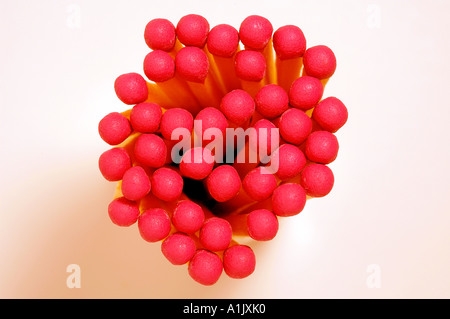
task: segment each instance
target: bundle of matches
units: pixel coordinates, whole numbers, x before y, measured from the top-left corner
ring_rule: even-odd
[[[106,180],[118,182],[113,201],[108,206],[109,216],[114,224],[125,227],[136,224],[143,239],[151,243],[160,242],[163,255],[174,265],[188,265],[188,274],[199,283],[207,286],[216,283],[223,272],[232,278],[245,278],[254,272],[256,259],[250,243],[273,240],[279,229],[278,219],[296,215],[303,210],[308,199],[322,197],[330,193],[334,183],[334,176],[328,165],[336,159],[339,147],[335,133],[346,123],[348,115],[345,105],[336,97],[323,98],[324,87],[336,68],[336,58],[331,49],[323,45],[307,48],[305,36],[299,27],[292,25],[282,26],[274,32],[271,22],[262,16],[252,15],[243,20],[238,31],[232,25],[221,24],[211,28],[205,17],[192,14],[181,17],[176,27],[167,19],[154,19],[147,24],[143,36],[151,51],[143,60],[143,71],[147,80],[138,73],[122,74],[115,81],[114,88],[119,99],[131,109],[106,115],[99,123],[99,135],[113,148],[104,152],[99,159],[99,169]]]

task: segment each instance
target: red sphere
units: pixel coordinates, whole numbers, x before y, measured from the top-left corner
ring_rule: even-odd
[[[268,119],[273,119],[279,116],[289,108],[289,99],[288,95],[284,89],[280,86],[273,84],[268,84],[259,90],[255,97],[256,106],[256,110],[264,117]]]
[[[287,183],[279,186],[274,192],[272,196],[272,200],[273,210],[276,215],[283,217],[293,216],[298,214],[304,209],[306,202],[306,194],[304,189],[300,185],[292,183]]]
[[[261,119],[255,123],[253,127],[255,129],[250,133],[249,145],[252,150],[258,152],[266,156],[270,155],[271,153],[279,147],[279,131],[275,125],[270,121],[266,119]]]
[[[138,203],[129,200],[124,197],[120,197],[115,199],[109,204],[108,209],[108,213],[110,218],[113,223],[119,226],[125,227],[130,226],[135,223],[138,219],[140,212]]]
[[[103,152],[99,158],[99,169],[104,178],[109,181],[117,181],[121,180],[126,171],[131,167],[131,161],[130,157],[125,149],[121,148],[114,148]]]
[[[295,80],[292,84],[289,91],[289,101],[291,106],[298,108],[305,111],[310,109],[317,105],[322,97],[324,89],[322,83],[316,78],[309,76],[304,76]]]
[[[181,200],[177,205],[173,213],[172,217],[172,221],[176,229],[181,232],[188,233],[194,233],[198,231],[201,227],[205,219],[205,215],[202,208],[197,204],[189,200]]]
[[[119,76],[115,81],[114,86],[117,97],[124,103],[128,105],[132,105],[140,103],[145,101],[148,97],[148,90],[147,83],[144,78],[140,75],[136,73],[127,73]]]
[[[166,211],[160,208],[153,208],[148,210],[147,210],[140,215],[138,221],[138,226],[141,237],[145,240],[149,242],[156,242],[161,240],[165,238],[169,235],[171,228],[171,224],[169,216]]]
[[[188,111],[184,109],[180,108],[173,108],[167,110],[162,116],[161,121],[160,128],[162,136],[167,140],[179,140],[179,136],[177,135],[172,139],[172,133],[175,129],[180,128],[184,128],[191,132],[193,128],[193,118],[192,114]]]
[[[255,82],[259,82],[264,78],[266,69],[266,62],[264,57],[261,52],[256,51],[246,50],[242,50],[237,53],[235,59],[235,70],[238,77],[243,80]]]
[[[309,160],[315,162],[324,164],[328,164],[334,161],[337,157],[339,148],[339,144],[337,139],[335,135],[327,131],[316,131],[311,133],[306,141],[305,146],[305,154]]]
[[[207,188],[210,194],[216,201],[220,202],[224,202],[229,200],[235,197],[239,192],[241,185],[241,180],[238,173],[235,168],[229,165],[221,165],[214,169],[207,178],[206,181]]]
[[[208,74],[209,66],[209,61],[207,56],[205,52],[199,48],[195,47],[183,47],[177,54],[175,58],[176,70],[181,77],[187,81],[203,83],[206,78]]]
[[[174,265],[182,265],[188,262],[194,255],[196,250],[196,246],[194,240],[189,236],[185,234],[181,233],[174,233],[166,238],[161,245],[161,250],[166,259]]]
[[[211,217],[205,221],[203,225],[200,230],[199,237],[200,243],[207,249],[211,251],[221,251],[225,249],[230,245],[232,237],[232,228],[229,222],[223,218],[215,217]]]
[[[265,48],[272,36],[273,27],[269,20],[261,16],[255,15],[251,15],[244,19],[240,26],[239,32],[239,36],[243,44],[247,47],[252,49],[261,50]]]
[[[203,17],[199,15],[195,14],[190,14],[182,17],[178,22],[176,31],[179,41],[186,46],[193,46],[202,48],[205,44],[208,36],[210,26],[207,20]]]
[[[227,119],[223,113],[219,110],[213,107],[206,107],[199,112],[195,118],[196,121],[201,124],[201,128],[197,123],[194,128],[195,132],[199,137],[203,135],[207,129],[211,128],[215,128],[219,129],[224,139],[226,135],[226,128],[228,127],[228,123]]]
[[[278,231],[279,225],[277,217],[274,213],[266,209],[258,209],[258,210],[251,211],[247,217],[247,227],[249,236],[255,240],[262,241],[268,241],[273,239],[276,235]]]
[[[212,252],[202,249],[198,249],[192,258],[189,263],[188,270],[189,275],[197,282],[203,285],[209,286],[215,284],[219,279],[222,273],[223,269],[223,265],[221,260],[219,256]]]
[[[210,53],[217,56],[224,57],[230,57],[236,52],[239,42],[239,38],[238,31],[233,27],[227,24],[219,24],[212,28],[209,33],[207,40],[207,47]]]
[[[274,174],[281,180],[286,180],[294,177],[298,175],[304,167],[306,163],[306,159],[302,151],[298,147],[291,144],[282,144],[271,156],[271,171],[274,170]]]
[[[225,250],[223,257],[223,265],[225,273],[231,278],[240,279],[247,277],[253,273],[255,269],[256,264],[256,260],[255,255],[252,249],[245,245],[235,245]]]
[[[277,186],[277,181],[275,177],[266,167],[261,166],[254,169],[247,174],[244,178],[242,184],[244,190],[253,200],[260,201],[264,200],[270,197]]]
[[[182,175],[189,178],[197,180],[201,180],[205,178],[210,174],[213,169],[214,165],[214,157],[209,149],[201,147],[195,147],[185,152],[181,159],[179,167]]]
[[[347,122],[348,116],[348,112],[346,106],[338,99],[334,97],[329,97],[324,99],[315,107],[313,112],[312,117],[323,129],[332,133],[336,132]]]
[[[304,168],[301,174],[301,185],[305,190],[307,195],[314,197],[321,197],[325,196],[330,193],[333,187],[334,183],[334,176],[332,170],[328,166],[321,164],[311,164]]]
[[[255,110],[255,103],[253,99],[245,90],[237,89],[230,92],[223,97],[220,105],[220,109],[227,118],[229,120],[237,125],[241,125],[249,121],[253,114]]]
[[[128,169],[125,173],[122,180],[121,186],[121,190],[125,198],[135,201],[139,200],[145,196],[150,192],[151,187],[150,180],[147,174],[143,168],[139,166],[135,166]]]
[[[158,169],[153,173],[151,181],[152,189],[152,193],[158,198],[164,201],[170,202],[176,200],[181,194],[183,190],[183,180],[179,173],[173,169],[164,167]]]
[[[161,19],[157,18],[150,21],[146,26],[144,33],[144,38],[147,45],[153,50],[157,50],[170,51],[174,47],[176,39],[176,32],[175,27],[169,20],[165,19]]]
[[[156,50],[147,54],[144,60],[143,66],[144,72],[148,79],[155,82],[163,82],[167,81],[171,79],[175,76],[175,64],[174,60],[167,52],[160,50]]]
[[[307,75],[320,79],[326,79],[332,76],[336,69],[336,58],[332,50],[326,46],[322,45],[318,45],[307,49],[304,55],[303,60],[304,69]]]
[[[161,107],[157,104],[153,103],[139,103],[132,108],[130,115],[130,121],[132,126],[135,131],[142,133],[152,133],[156,132],[159,128],[162,115]]]
[[[134,151],[137,160],[142,164],[153,168],[157,168],[161,167],[165,164],[166,160],[167,152],[167,148],[162,138],[154,134],[141,134],[136,140]]]
[[[282,59],[289,59],[302,57],[304,55],[306,48],[306,40],[304,35],[301,29],[294,25],[287,25],[281,27],[274,32],[273,37],[273,43],[274,49],[278,57]]]
[[[281,115],[278,125],[280,132],[281,137],[287,142],[295,145],[299,145],[304,142],[311,132],[312,128],[312,122],[310,118],[306,113],[301,110],[294,108],[290,108]]]
[[[111,145],[117,145],[121,143],[131,134],[132,130],[129,120],[123,115],[117,112],[114,112],[107,115],[99,122],[98,129],[101,138],[107,143]]]

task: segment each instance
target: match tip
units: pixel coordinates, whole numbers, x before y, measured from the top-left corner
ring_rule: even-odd
[[[302,186],[305,190],[307,194],[312,197],[323,197],[330,193],[333,187],[334,183],[334,176],[332,171],[327,165],[314,163],[307,166],[302,172],[300,181]]]
[[[212,252],[202,249],[198,249],[190,261],[188,268],[188,272],[192,279],[201,284],[209,286],[215,284],[219,279],[223,271],[223,264],[219,256]]]
[[[299,184],[291,183],[287,183],[281,185],[277,187],[272,196],[272,203],[273,209],[275,214],[282,217],[286,217],[293,216],[298,214],[304,209],[306,202],[306,194],[304,189]]]
[[[140,215],[138,219],[138,226],[141,237],[145,240],[149,242],[157,242],[164,239],[169,235],[171,228],[171,222],[168,213],[164,210],[160,208],[154,208],[147,210]]]
[[[112,112],[105,116],[99,123],[98,127],[98,131],[100,136],[104,141],[110,145],[117,145],[121,143],[131,134],[132,130],[129,119],[123,115],[117,112]]]
[[[214,161],[215,159],[211,152],[208,148],[199,147],[195,147],[190,149],[186,151],[181,159],[179,167],[182,175],[189,178],[196,180],[202,180],[206,178],[211,172],[214,166]]]
[[[274,49],[278,57],[282,59],[289,59],[302,57],[304,55],[306,48],[306,40],[304,35],[301,29],[294,25],[287,25],[281,27],[274,32],[273,39],[273,43]]]
[[[290,108],[281,115],[278,125],[280,132],[281,137],[287,142],[295,145],[299,145],[304,142],[311,132],[312,128],[312,123],[311,119],[304,111],[294,108]]]
[[[309,160],[318,163],[324,164],[328,164],[334,161],[337,157],[339,149],[339,144],[337,139],[335,135],[327,131],[315,131],[310,134],[306,141],[305,146],[305,154]]]
[[[237,125],[241,125],[247,122],[252,116],[255,110],[255,103],[252,97],[245,90],[237,89],[226,94],[221,100],[220,109],[229,120]]]
[[[166,238],[161,245],[161,250],[166,259],[174,265],[182,265],[187,263],[194,255],[196,250],[196,246],[194,240],[189,236],[185,234],[181,233],[174,233]]]
[[[126,227],[133,225],[137,221],[140,214],[139,206],[136,202],[129,200],[124,197],[120,197],[115,199],[109,204],[108,209],[108,213],[110,218],[113,223],[119,226]]]
[[[256,110],[264,117],[269,119],[273,119],[281,115],[285,111],[289,108],[289,97],[285,90],[281,86],[274,84],[268,84],[261,88],[258,92],[255,97],[256,106]]]
[[[134,153],[138,162],[142,164],[153,168],[157,168],[161,167],[165,164],[166,160],[167,152],[167,148],[162,138],[154,134],[145,133],[138,136],[134,148]]]
[[[182,17],[178,22],[176,30],[177,36],[181,43],[187,46],[193,46],[203,48],[206,42],[208,35],[210,26],[207,20],[202,16],[195,14],[190,14]]]
[[[229,200],[233,198],[238,194],[241,187],[241,180],[239,175],[235,168],[230,165],[221,165],[214,169],[210,174],[206,180],[207,188],[210,194],[216,201],[220,202],[224,202]]]
[[[162,116],[160,126],[160,130],[163,137],[168,140],[178,140],[181,136],[178,134],[174,134],[173,139],[172,136],[173,132],[177,129],[184,129],[191,133],[193,126],[193,117],[191,113],[185,109],[179,108],[173,108],[167,110]]]
[[[260,166],[247,173],[242,182],[243,188],[248,195],[254,200],[258,201],[262,201],[270,197],[277,186],[277,181],[274,175],[264,166]]]
[[[195,118],[195,120],[200,122],[201,126],[199,125],[194,127],[195,133],[199,136],[203,136],[206,130],[212,128],[216,128],[220,130],[225,137],[226,131],[227,126],[228,128],[228,123],[227,119],[223,113],[219,110],[213,107],[206,107],[199,112]],[[201,127],[201,132],[200,130]]]
[[[156,50],[147,54],[144,60],[143,66],[144,72],[148,79],[155,82],[164,82],[169,80],[175,76],[175,63],[173,59],[167,52],[160,50]]]
[[[273,239],[276,235],[278,231],[279,225],[277,217],[273,212],[266,209],[258,209],[258,210],[251,211],[247,217],[247,227],[249,235],[252,238],[259,241],[268,241]]]
[[[292,178],[298,175],[305,166],[306,164],[306,159],[304,154],[298,147],[291,144],[286,143],[281,145],[271,156],[271,166],[274,166],[275,174],[278,178],[284,181]]]
[[[332,50],[328,47],[324,45],[319,45],[307,49],[304,55],[303,59],[304,69],[307,75],[309,75],[319,79],[326,79],[332,76],[336,69],[336,58]]]
[[[312,117],[323,129],[332,133],[336,132],[343,126],[344,126],[348,119],[348,111],[346,107],[342,101],[335,97],[328,97],[319,102],[319,103],[314,109]]]
[[[239,35],[237,30],[233,27],[227,24],[221,24],[212,28],[209,33],[207,40],[207,47],[210,53],[217,56],[224,57],[231,57],[236,51],[238,47],[239,43]]]
[[[240,79],[255,82],[259,82],[264,78],[266,69],[266,62],[263,54],[257,51],[247,50],[242,50],[237,53],[235,59],[235,70],[237,75]]]
[[[169,20],[157,18],[150,21],[146,26],[144,33],[144,37],[145,41],[149,48],[153,50],[157,50],[170,51],[174,47],[176,39],[176,31],[174,26]]]
[[[239,30],[239,36],[243,44],[250,49],[261,50],[266,46],[271,38],[273,30],[273,27],[269,20],[261,16],[255,15],[251,15],[244,19],[241,24]]]
[[[211,217],[204,222],[200,230],[199,237],[200,242],[203,246],[205,248],[211,251],[221,251],[226,249],[230,245],[232,237],[232,228],[229,222],[223,218],[215,217]]]
[[[324,90],[323,86],[319,79],[311,76],[302,76],[295,80],[292,84],[289,91],[289,101],[291,106],[298,108],[305,111],[310,109],[317,105],[322,97]]]
[[[102,153],[99,158],[99,169],[102,175],[106,180],[111,181],[118,181],[122,179],[125,173],[131,166],[131,160],[129,155],[125,149],[118,147],[117,148],[113,148]]]
[[[175,227],[178,231],[183,232],[189,234],[199,231],[203,224],[205,219],[205,215],[201,206],[189,200],[182,200],[177,204],[172,216],[172,221]]]
[[[115,81],[114,87],[117,97],[124,103],[128,105],[132,105],[137,104],[143,102],[147,99],[148,95],[148,89],[146,80],[138,73],[129,73],[120,75]]]
[[[256,264],[256,260],[255,255],[253,251],[249,246],[243,245],[235,245],[225,250],[223,257],[223,265],[225,273],[231,278],[240,279],[247,277],[253,273],[255,269]]]
[[[152,193],[158,198],[164,201],[168,202],[173,201],[177,199],[181,196],[183,190],[183,186],[184,182],[180,174],[174,169],[166,167],[163,167],[156,170],[153,174],[151,179],[151,183]]]
[[[147,174],[143,168],[139,166],[135,166],[128,169],[125,173],[122,180],[121,186],[121,190],[125,198],[135,201],[140,200],[150,192],[151,188],[150,180]]]
[[[177,54],[175,58],[176,71],[183,78],[187,81],[197,82],[201,83],[205,80],[208,74],[209,66],[209,61],[206,53],[202,50],[196,47],[183,47]]]
[[[130,121],[133,128],[136,132],[145,133],[152,133],[156,132],[159,128],[162,115],[161,107],[157,104],[153,103],[140,103],[135,105],[132,109],[130,113]]]

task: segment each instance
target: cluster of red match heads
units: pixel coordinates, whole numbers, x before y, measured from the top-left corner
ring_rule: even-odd
[[[318,46],[307,49],[304,35],[298,27],[290,25],[281,27],[273,33],[272,24],[261,16],[249,16],[242,22],[239,31],[230,25],[222,24],[211,29],[205,18],[193,14],[182,17],[176,27],[166,19],[153,19],[145,28],[145,41],[152,50],[144,59],[144,73],[151,82],[159,84],[176,79],[171,88],[173,95],[183,94],[190,97],[190,102],[176,107],[152,102],[151,84],[136,72],[120,75],[115,82],[115,93],[124,104],[133,105],[131,111],[107,114],[99,123],[99,133],[104,142],[114,146],[99,157],[99,169],[107,181],[119,181],[120,195],[111,202],[108,209],[112,222],[120,226],[129,226],[137,223],[142,238],[149,242],[162,242],[161,248],[165,257],[174,265],[188,264],[189,275],[200,284],[211,285],[218,281],[223,269],[231,278],[245,278],[255,270],[255,256],[250,246],[238,244],[235,240],[236,228],[243,228],[246,235],[257,241],[273,240],[278,231],[278,218],[296,215],[302,211],[308,197],[323,197],[331,191],[334,183],[333,173],[327,165],[336,159],[339,147],[335,133],[346,123],[348,115],[345,105],[335,97],[322,98],[325,83],[335,72],[336,60],[332,51],[326,46]],[[200,136],[207,128],[217,128],[223,132],[230,127],[276,129],[280,143],[274,146],[272,133],[267,134],[267,143],[259,141],[257,147],[266,147],[270,158],[266,163],[277,160],[277,171],[270,171],[260,158],[258,163],[216,163],[213,152],[203,144],[186,151],[178,163],[173,163],[171,150],[177,141],[172,139],[172,132],[180,126]],[[184,188],[187,179],[202,181],[207,194],[205,201],[213,199],[221,208],[233,210],[218,217],[202,202],[192,200],[185,195]],[[219,82],[219,103],[206,106],[193,88],[185,85],[193,82],[203,84],[206,91]],[[226,71],[235,77],[231,80],[221,79],[217,73],[210,84],[205,81],[217,64],[210,59],[217,57],[231,60],[235,69]],[[276,73],[284,61],[301,61],[303,73],[297,73],[295,79],[287,79],[279,72],[275,83],[271,82],[267,73]],[[278,65],[271,65],[264,50],[272,44]],[[245,85],[249,82],[260,83],[260,88],[253,93],[245,91]],[[194,120],[202,121],[202,132],[194,132]],[[283,88],[279,83],[288,81],[290,86]],[[238,48],[241,41],[245,49]]]

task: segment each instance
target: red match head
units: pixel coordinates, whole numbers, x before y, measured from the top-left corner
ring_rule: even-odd
[[[156,50],[147,54],[144,60],[143,67],[144,72],[148,79],[155,82],[163,82],[167,81],[171,79],[175,76],[175,62],[173,58],[166,52],[161,50]]]
[[[311,132],[312,128],[312,122],[310,118],[304,111],[294,108],[290,108],[281,115],[278,125],[280,132],[281,137],[287,142],[295,145],[299,145],[304,142]]]
[[[241,125],[249,121],[253,114],[255,110],[255,103],[253,99],[245,90],[237,89],[230,92],[223,97],[220,105],[220,109],[227,118],[229,120],[237,125]]]
[[[165,238],[169,235],[171,228],[171,222],[169,216],[166,211],[160,208],[153,208],[148,210],[147,210],[140,215],[138,221],[138,226],[141,237],[145,240],[149,242],[156,242],[161,240]]]
[[[239,35],[237,30],[233,27],[227,24],[221,24],[217,25],[210,30],[207,40],[207,47],[210,53],[217,56],[224,57],[231,57],[236,51],[238,47],[239,43]]]
[[[146,26],[144,33],[144,38],[147,45],[153,50],[157,50],[170,51],[174,47],[176,39],[176,31],[174,26],[169,20],[165,19],[152,19]]]
[[[284,89],[280,86],[273,84],[268,84],[261,88],[258,92],[255,97],[256,106],[256,110],[264,117],[268,119],[273,119],[281,115],[285,111],[289,108],[289,99],[288,95]]]
[[[275,150],[279,147],[279,132],[275,125],[270,121],[266,119],[261,119],[255,123],[253,127],[255,130],[251,132],[250,137],[250,148],[255,151],[259,152],[260,154],[269,155]]]
[[[324,89],[322,83],[317,78],[309,76],[304,76],[295,80],[292,84],[289,91],[289,97],[290,105],[296,108],[306,111],[312,108],[319,102],[322,97]]]
[[[183,180],[181,176],[178,172],[171,168],[163,167],[156,170],[153,174],[151,179],[152,193],[158,198],[164,201],[170,202],[175,200],[180,197],[183,190]]]
[[[125,198],[135,201],[140,200],[150,192],[151,186],[150,180],[147,174],[143,168],[139,166],[135,166],[128,169],[125,173],[122,180],[121,187],[122,192]]]
[[[161,107],[157,104],[153,103],[139,103],[132,108],[130,115],[130,121],[132,126],[135,131],[142,133],[152,133],[156,132],[159,128],[162,115]]]
[[[148,90],[147,83],[144,78],[140,75],[136,73],[127,73],[119,76],[115,81],[114,86],[117,97],[124,103],[128,105],[132,105],[137,104],[143,102],[147,99],[148,95]]]
[[[304,167],[306,163],[306,159],[302,151],[298,147],[291,144],[282,144],[271,156],[271,166],[275,170],[274,174],[281,180],[286,180],[294,177],[298,175]]]
[[[266,167],[260,166],[247,173],[242,182],[242,186],[245,191],[253,200],[260,201],[264,200],[270,197],[277,186],[277,181],[275,177]]]
[[[121,148],[113,148],[108,150],[100,155],[98,165],[99,165],[99,169],[104,178],[109,181],[118,181],[122,179],[125,173],[131,166],[131,160],[129,155],[125,149]]]
[[[205,215],[202,208],[197,204],[189,200],[182,200],[177,204],[172,216],[172,221],[175,227],[178,231],[190,234],[199,231],[203,224],[205,219]]]
[[[221,251],[225,249],[230,245],[232,237],[232,228],[230,224],[227,220],[217,217],[211,217],[205,221],[203,225],[200,230],[199,237],[200,242],[205,249],[212,251]]]
[[[256,51],[246,50],[242,50],[237,53],[235,57],[235,70],[238,77],[243,80],[255,82],[259,82],[264,78],[266,69],[266,62],[264,57],[261,52]]]
[[[180,108],[174,108],[166,110],[162,116],[160,127],[161,133],[164,138],[168,140],[175,140],[179,140],[179,135],[176,136],[172,139],[172,133],[175,129],[180,128],[184,128],[191,132],[193,128],[193,118],[192,114],[188,111],[184,109]]]
[[[210,174],[213,169],[214,165],[214,157],[209,149],[201,147],[196,147],[190,149],[186,151],[181,159],[179,167],[182,175],[189,178],[196,180],[201,180],[205,178]]]
[[[305,154],[309,160],[315,162],[324,164],[328,164],[334,161],[338,155],[339,145],[338,141],[335,135],[327,131],[316,131],[312,132],[306,141],[305,146]]]
[[[108,213],[110,218],[113,223],[119,226],[125,227],[133,225],[138,219],[140,212],[138,203],[129,200],[124,197],[120,197],[115,199],[109,204],[108,209]]]
[[[247,217],[247,227],[249,236],[255,240],[262,241],[268,241],[273,239],[276,235],[278,231],[279,225],[277,217],[274,213],[266,209],[258,209],[258,210],[251,211]]]
[[[209,66],[209,61],[206,53],[202,50],[196,47],[183,47],[177,54],[175,58],[176,70],[181,77],[187,81],[202,83],[206,78],[208,74]]]
[[[142,164],[153,168],[157,168],[161,167],[165,164],[167,155],[167,147],[162,138],[154,134],[141,134],[136,140],[134,148],[134,153],[138,162]]]
[[[206,181],[207,188],[210,194],[216,201],[220,202],[224,202],[229,200],[233,198],[238,194],[241,187],[241,180],[238,173],[235,168],[229,165],[221,165],[214,169],[207,178]]]
[[[301,173],[301,185],[305,190],[307,195],[314,197],[321,197],[325,196],[330,193],[333,187],[334,183],[334,176],[332,170],[328,166],[321,164],[316,164],[314,163],[307,166]]]
[[[293,216],[298,214],[304,209],[306,202],[306,194],[304,189],[298,184],[290,183],[279,185],[272,195],[272,200],[273,210],[276,215],[283,217]]]
[[[183,45],[188,46],[193,46],[203,48],[206,42],[208,35],[210,26],[207,20],[203,17],[199,15],[195,14],[190,14],[181,18],[178,22],[176,31],[178,38]]]
[[[212,252],[202,249],[198,249],[192,258],[189,263],[188,270],[189,275],[197,282],[203,285],[207,285],[207,286],[215,284],[219,279],[222,273],[223,269],[223,264],[219,256]]]
[[[161,250],[166,259],[174,265],[182,265],[187,263],[194,255],[196,250],[196,246],[194,240],[189,236],[185,234],[181,233],[174,233],[166,238],[161,245]]]
[[[244,19],[240,26],[239,31],[239,36],[243,44],[250,49],[261,50],[265,48],[271,38],[273,30],[273,27],[269,20],[261,16],[255,15],[251,15]]]
[[[276,30],[273,36],[273,43],[274,49],[278,57],[282,59],[289,59],[302,57],[304,55],[306,48],[306,40],[304,35],[301,29],[294,25],[287,25],[283,26]]]
[[[255,269],[256,264],[256,260],[255,255],[253,251],[249,246],[243,245],[236,245],[226,249],[223,256],[223,265],[225,273],[231,278],[240,279],[247,277],[253,273]]]
[[[303,60],[304,69],[306,73],[310,76],[320,79],[326,79],[332,76],[336,69],[336,58],[333,52],[329,47],[323,45],[319,45],[307,49],[304,55]]]
[[[219,110],[213,107],[208,107],[203,109],[199,112],[195,118],[196,121],[200,121],[201,125],[201,132],[200,130],[200,126],[196,125],[194,128],[196,133],[199,137],[203,135],[207,129],[212,128],[216,128],[220,130],[225,137],[226,131],[227,126],[228,128],[228,123],[227,119],[223,113]]]
[[[334,97],[329,97],[322,100],[315,108],[313,112],[312,117],[323,129],[332,133],[336,132],[347,122],[348,116],[348,112],[346,106],[338,99]]]
[[[121,143],[131,134],[132,130],[129,120],[123,115],[117,112],[112,112],[107,115],[99,122],[98,129],[101,138],[107,143],[111,145],[117,145]]]

